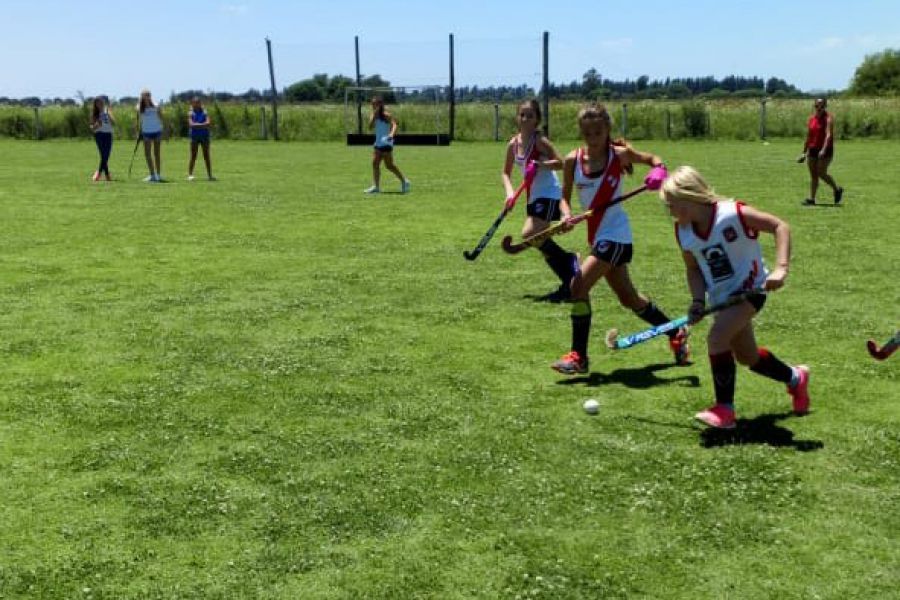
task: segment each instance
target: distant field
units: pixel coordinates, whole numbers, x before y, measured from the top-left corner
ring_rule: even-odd
[[[646,142],[637,146],[661,154],[669,165],[694,164],[721,190],[787,219],[794,233],[794,260],[786,289],[773,295],[756,322],[758,339],[787,361],[811,365],[812,414],[792,418],[783,387],[741,369],[738,375],[739,434],[734,438],[707,436],[690,426],[690,416],[713,399],[702,322],[693,333],[695,364],[676,368],[662,340],[613,354],[602,347],[605,329],[636,330],[644,326],[602,286],[595,291],[590,376],[566,380],[547,367],[569,344],[569,307],[532,301],[556,285],[537,254],[503,255],[497,241],[522,226],[521,205],[476,263],[463,260],[500,209],[503,146],[495,143],[456,143],[447,148],[397,148],[396,160],[413,182],[413,194],[361,195],[369,180],[369,150],[332,143],[213,142],[218,183],[184,181],[188,145],[180,139],[163,144],[163,184],[144,184],[140,156],[133,181],[125,178],[132,142],[115,142],[112,185],[89,183],[97,152],[90,141],[0,141],[0,357],[0,598],[450,598],[874,599],[900,597],[900,400],[900,356],[878,364],[864,351],[866,337],[883,341],[899,326],[896,232],[900,211],[891,165],[900,164],[896,141],[840,142],[832,172],[847,189],[843,208],[799,206],[807,190],[806,168],[793,162],[800,140],[771,142]],[[658,200],[648,193],[628,203],[636,238],[634,282],[674,316],[683,312],[690,300],[671,225]],[[559,239],[564,246],[585,251],[583,230]],[[600,400],[600,415],[589,417],[580,408],[586,397]]]
[[[619,130],[624,126],[627,138],[662,140],[692,138],[731,140],[754,140],[762,138],[802,138],[806,132],[806,121],[812,111],[812,99],[768,99],[764,117],[759,99],[725,99],[720,100],[670,101],[655,100],[607,102]],[[346,133],[357,131],[356,111],[341,104],[310,104],[306,105],[279,105],[279,138],[288,141],[343,141]],[[836,136],[841,139],[870,138],[900,139],[900,98],[857,99],[830,99],[829,108],[835,115]],[[87,108],[48,107],[40,109],[38,120],[31,108],[0,106],[0,136],[26,139],[68,137],[89,137]],[[219,139],[255,140],[274,134],[271,106],[229,103],[220,105],[206,104],[213,123],[214,135]],[[457,106],[455,132],[458,141],[491,141],[497,130],[502,139],[514,131],[515,102],[500,102],[495,110],[494,103],[462,103]],[[447,105],[400,104],[391,107],[405,132],[447,132],[449,128]],[[551,133],[555,139],[577,139],[575,116],[584,103],[575,101],[553,101],[550,110]],[[135,111],[132,106],[113,106],[119,137],[133,137]],[[187,105],[175,106],[167,104],[164,109],[176,137],[187,136]]]

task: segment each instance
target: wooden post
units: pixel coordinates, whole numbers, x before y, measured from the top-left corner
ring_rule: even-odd
[[[452,33],[449,36],[449,123],[449,139],[454,141],[455,127],[455,81],[454,58],[454,37]]]
[[[760,116],[759,135],[762,140],[766,140],[766,105],[767,99],[763,97],[761,101]]]
[[[267,51],[272,95],[273,123],[273,136],[276,141],[279,139],[278,128],[277,95],[277,90],[275,80],[273,63],[270,38],[266,38]]]
[[[671,115],[669,107],[666,107],[666,113],[665,111],[666,119],[666,135],[667,139],[671,139]]]
[[[550,134],[549,93],[549,32],[545,31],[543,33],[543,76],[542,81],[543,111],[544,132],[548,137]]]
[[[39,107],[34,107],[34,131],[35,139],[39,140],[42,139],[42,129],[40,117]]]
[[[627,137],[627,132],[628,128],[627,123],[627,103],[622,103],[622,118],[621,131],[623,137]]]
[[[359,37],[354,35],[355,57],[356,81],[356,87],[361,87],[360,59],[359,50]],[[357,134],[362,134],[363,130],[362,119],[362,105],[360,99],[360,90],[356,90],[356,97],[357,121]]]
[[[266,119],[265,106],[260,105],[260,138],[266,141],[267,137],[267,124]]]
[[[495,102],[494,107],[494,137],[495,141],[500,141],[500,124],[499,107],[499,103]]]

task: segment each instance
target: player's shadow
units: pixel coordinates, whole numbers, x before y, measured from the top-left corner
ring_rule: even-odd
[[[590,387],[613,384],[620,384],[630,388],[641,389],[646,389],[657,386],[677,384],[689,387],[699,387],[699,377],[695,375],[685,375],[677,377],[665,378],[657,376],[655,372],[678,367],[672,363],[658,363],[649,365],[616,369],[607,374],[594,371],[585,376],[571,378],[559,381],[558,385],[575,385],[580,384]]]
[[[700,433],[700,445],[706,448],[713,448],[733,445],[756,444],[764,444],[774,447],[789,447],[801,452],[806,452],[818,450],[824,447],[824,442],[817,440],[796,440],[792,431],[776,423],[793,415],[791,412],[773,414],[766,414],[750,419],[738,419],[735,428],[730,430],[706,429]]]

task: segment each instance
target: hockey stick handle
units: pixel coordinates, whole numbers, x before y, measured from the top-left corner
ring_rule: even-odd
[[[487,245],[504,219],[514,207],[516,201],[522,193],[522,192],[530,187],[534,179],[537,169],[536,165],[529,164],[523,180],[519,186],[515,191],[511,202],[505,204],[503,209],[487,231],[482,237],[474,250],[463,252],[465,258],[470,261],[474,261]]]

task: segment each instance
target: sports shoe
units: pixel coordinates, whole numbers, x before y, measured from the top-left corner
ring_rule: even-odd
[[[569,286],[565,284],[561,284],[555,291],[546,294],[540,297],[540,300],[553,303],[559,303],[566,302],[571,299],[571,291]]]
[[[192,175],[188,175],[187,178],[188,181],[194,181],[195,179],[194,175],[190,174]]]
[[[149,175],[142,180],[145,182],[154,182],[156,181],[155,176],[156,175],[153,174]]]
[[[404,180],[401,185],[401,193],[405,194],[410,192],[411,186],[411,182],[408,180]]]
[[[669,339],[669,344],[670,348],[673,353],[676,365],[683,366],[689,364],[690,351],[690,347],[688,343],[688,338],[691,331],[686,327],[681,327],[673,337]]]
[[[96,171],[92,176],[92,181],[96,182],[100,181],[101,175],[102,174],[98,171]]]
[[[809,411],[810,399],[808,393],[808,386],[810,375],[809,367],[805,365],[800,365],[794,368],[799,380],[794,387],[788,386],[787,390],[792,399],[793,411],[795,415],[806,415]]]
[[[208,175],[208,181],[217,181],[217,178],[214,176],[210,175],[209,177]]]
[[[716,404],[709,408],[696,414],[694,418],[698,421],[710,427],[718,429],[734,429],[736,425],[734,409],[724,404]]]
[[[106,173],[105,176],[106,181],[112,181],[111,175],[108,173]]]
[[[803,200],[802,204],[808,206],[814,206],[816,203],[815,199],[809,198],[805,198],[807,199]]]
[[[380,189],[376,186],[373,185],[363,191],[363,193],[368,194],[372,194],[379,193]]]
[[[588,358],[582,358],[577,351],[570,351],[551,365],[551,368],[563,374],[569,375],[580,374],[588,373]]]
[[[158,173],[154,175],[154,177],[153,181],[158,182],[163,182],[163,178],[162,178],[160,173]]]
[[[834,202],[837,206],[841,203],[844,190],[842,187],[838,187],[834,192]]]

